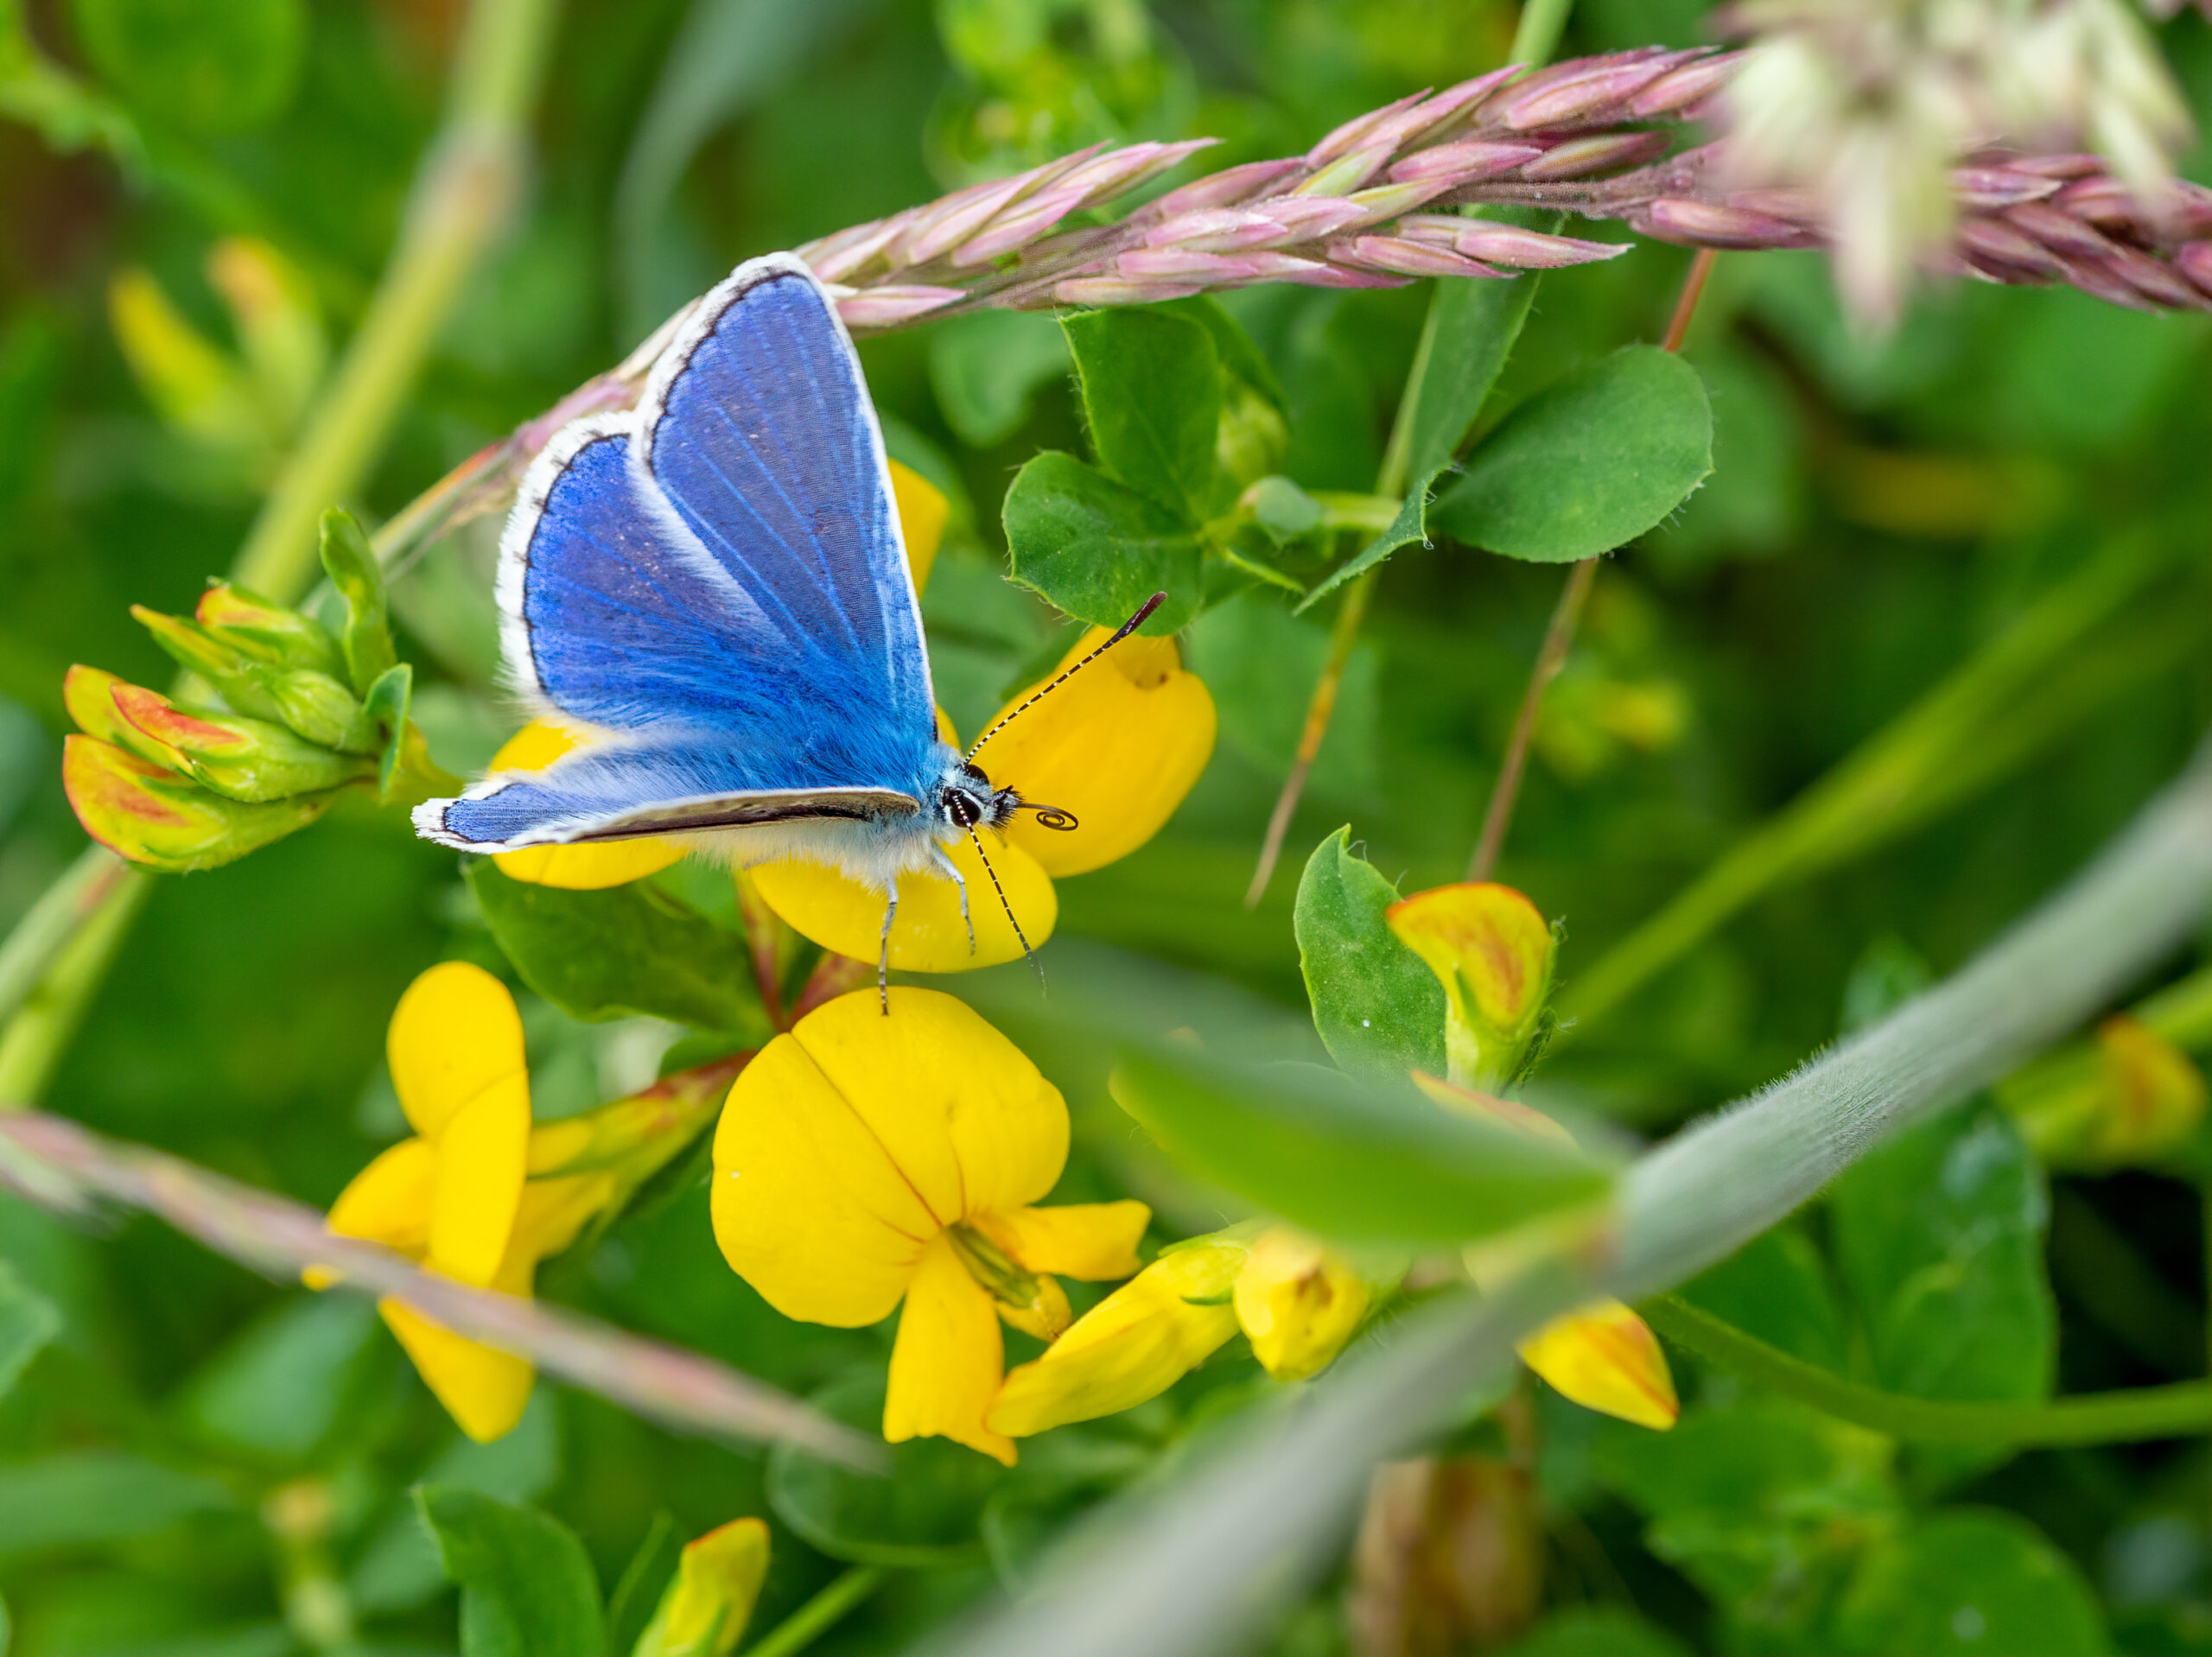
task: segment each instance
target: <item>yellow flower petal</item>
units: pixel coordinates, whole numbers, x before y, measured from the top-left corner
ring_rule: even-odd
[[[964,1003],[940,992],[900,987],[891,991],[888,1014],[873,987],[837,998],[802,1019],[791,1032],[940,1224],[1023,1207],[1048,1193],[1065,1165],[1069,1122],[1064,1099],[1021,1051]]]
[[[2100,1069],[2097,1111],[2086,1148],[2093,1162],[2107,1165],[2148,1159],[2171,1151],[2190,1137],[2206,1112],[2208,1091],[2204,1076],[2187,1053],[2139,1019],[2122,1013],[2106,1019],[2096,1032]]]
[[[326,1224],[334,1235],[372,1241],[417,1257],[426,1249],[436,1179],[437,1155],[429,1141],[415,1137],[388,1147],[354,1177],[332,1205]]]
[[[526,1077],[518,1075],[499,1079],[449,1120],[437,1142],[437,1165],[426,1254],[429,1265],[457,1279],[480,1286],[492,1281],[505,1255],[524,1191],[530,1133],[530,1109]]]
[[[1670,1429],[1679,1415],[1679,1406],[1667,1360],[1648,1326],[1628,1307],[1615,1300],[1599,1301],[1554,1321],[1519,1346],[1523,1361],[1564,1397],[1587,1408],[1655,1430]]]
[[[949,1238],[940,1235],[923,1252],[906,1296],[889,1367],[883,1430],[886,1441],[895,1443],[922,1436],[944,1436],[1013,1465],[1017,1455],[1011,1438],[985,1425],[985,1417],[1003,1375],[1003,1346],[994,1303],[959,1260]]]
[[[778,1036],[751,1061],[733,1087],[715,1133],[710,1208],[715,1238],[731,1267],[786,1317],[849,1328],[878,1322],[896,1306],[923,1248],[944,1224],[897,1166],[864,1120],[791,1034]]]
[[[904,541],[912,583],[918,594],[926,585],[949,517],[950,505],[945,497],[918,473],[894,460],[888,462],[895,507]]]
[[[1554,942],[1551,928],[1530,901],[1516,889],[1495,883],[1465,883],[1418,893],[1389,905],[1385,918],[1392,931],[1436,973],[1458,1014],[1503,1032],[1516,1031],[1540,1008],[1550,981]]]
[[[1019,959],[1024,951],[972,841],[963,839],[947,850],[966,881],[976,937],[972,954],[957,888],[944,877],[914,873],[899,877],[898,912],[890,941],[890,964],[906,971],[958,972]],[[830,950],[872,963],[879,958],[886,901],[882,893],[815,862],[794,860],[760,865],[750,872],[756,891],[779,917],[804,936]],[[1033,858],[1016,845],[990,845],[988,861],[1032,949],[1049,938],[1057,920],[1057,898],[1049,878]]]
[[[515,1292],[527,1292],[530,1274],[538,1262],[567,1248],[593,1219],[601,1214],[619,1192],[621,1183],[612,1171],[530,1180],[524,1187],[500,1273],[503,1279],[512,1273],[521,1277]]]
[[[520,881],[569,890],[595,890],[627,883],[664,869],[682,859],[684,848],[667,836],[649,836],[584,845],[538,847],[494,854],[493,860],[504,874]],[[579,745],[576,740],[556,726],[541,721],[524,727],[494,755],[488,770],[527,772],[543,770]]]
[[[1184,669],[1173,639],[1133,637],[1122,642],[982,745],[974,760],[996,784],[1014,786],[1024,799],[1070,811],[1080,826],[1065,833],[1043,828],[1032,813],[1020,813],[1006,832],[1008,841],[1031,853],[1048,874],[1062,876],[1090,871],[1128,854],[1156,835],[1194,785],[1211,757],[1217,728],[1215,705],[1204,682]],[[1050,676],[1014,695],[1000,718],[1111,635],[1103,626],[1088,632]]]
[[[527,1087],[522,1025],[512,997],[499,981],[480,968],[461,961],[435,965],[416,978],[402,995],[387,1032],[387,1056],[396,1092],[410,1123],[426,1138],[435,1140],[455,1114],[499,1085]]]
[[[1370,1302],[1369,1286],[1343,1258],[1301,1232],[1280,1225],[1268,1229],[1253,1243],[1248,1260],[1236,1278],[1232,1298],[1236,1317],[1262,1367],[1277,1381],[1301,1380],[1319,1372],[1332,1362],[1355,1332]]]
[[[1013,1437],[1030,1436],[1058,1425],[1119,1413],[1160,1394],[1236,1333],[1236,1315],[1227,1299],[1248,1251],[1235,1243],[1199,1243],[1164,1255],[1083,1317],[1039,1359],[1011,1371],[989,1412],[989,1425]]]
[[[1139,1201],[1125,1200],[1105,1203],[1028,1207],[1006,1211],[978,1213],[971,1222],[1027,1269],[1090,1280],[1109,1280],[1129,1276],[1140,1269],[1135,1250],[1151,1218],[1147,1206]]]
[[[467,1435],[480,1444],[501,1438],[518,1422],[531,1391],[535,1372],[527,1362],[460,1336],[389,1298],[378,1303],[383,1316],[426,1383]]]

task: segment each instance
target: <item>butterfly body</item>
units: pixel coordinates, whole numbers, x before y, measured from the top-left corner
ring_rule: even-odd
[[[709,295],[657,365],[638,408],[568,425],[531,466],[502,538],[498,586],[505,664],[512,689],[536,713],[578,737],[580,746],[541,772],[491,774],[456,799],[430,801],[416,811],[417,832],[440,843],[477,853],[665,835],[741,864],[794,856],[825,864],[895,898],[902,873],[951,871],[944,848],[980,828],[1000,828],[1022,803],[938,739],[919,616],[876,422],[852,346],[826,294],[802,263],[780,254],[747,263]]]

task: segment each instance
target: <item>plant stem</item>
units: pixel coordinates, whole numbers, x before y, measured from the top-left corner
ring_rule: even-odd
[[[1379,574],[1379,565],[1356,578],[1345,591],[1332,633],[1328,653],[1311,698],[1291,768],[1269,818],[1258,862],[1243,900],[1248,910],[1257,907],[1274,870],[1308,774],[1327,733],[1344,675]]]
[[[880,1567],[861,1565],[848,1569],[743,1653],[743,1657],[787,1657],[804,1649],[874,1590],[885,1574]]]
[[[1554,608],[1524,693],[1465,876],[1470,882],[1489,881],[1497,863],[1511,817],[1543,695],[1565,663],[1583,606],[1594,581],[1599,561],[1592,557],[1575,562]]]
[[[1511,820],[1542,699],[1550,683],[1563,668],[1597,571],[1598,559],[1580,560],[1573,567],[1556,605],[1529,678],[1484,815],[1466,878],[1471,882],[1487,882],[1494,871]],[[1712,250],[1701,250],[1692,258],[1661,346],[1670,353],[1680,351],[1717,256]]]
[[[82,1216],[105,1200],[150,1212],[212,1250],[279,1279],[296,1280],[309,1267],[327,1269],[337,1289],[398,1298],[459,1335],[524,1357],[647,1419],[725,1438],[795,1443],[817,1455],[868,1471],[883,1470],[881,1447],[804,1404],[700,1354],[622,1333],[598,1321],[521,1296],[480,1288],[425,1270],[384,1246],[328,1233],[325,1216],[305,1205],[251,1188],[149,1147],[105,1140],[63,1118],[21,1109],[0,1112],[0,1185],[58,1213]]]
[[[1509,50],[1508,61],[1535,66],[1546,62],[1556,53],[1573,0],[1525,0],[1518,16],[1515,36]]]
[[[2194,1435],[2212,1427],[2212,1380],[2035,1402],[1951,1402],[1902,1396],[1867,1387],[1802,1362],[1670,1293],[1642,1302],[1637,1309],[1652,1328],[1674,1343],[1748,1381],[1842,1419],[1893,1437],[1921,1443],[2002,1444],[2021,1447],[2126,1443]]]
[[[522,168],[526,123],[546,55],[556,0],[473,0],[461,35],[442,129],[433,143],[391,260],[334,377],[281,469],[231,572],[233,581],[282,604],[296,600],[308,587],[315,568],[317,518],[325,508],[357,491],[383,447],[404,397],[482,253],[505,225]],[[113,878],[86,902],[56,895],[66,887],[98,886],[105,850],[93,846],[26,916],[0,950],[0,1098],[21,1106],[38,1098],[143,897],[148,877],[134,869]],[[428,510],[421,499],[391,526],[418,536],[450,498],[434,490]],[[73,940],[95,931],[105,940],[92,955],[69,957]],[[25,1004],[37,985],[37,1005]]]

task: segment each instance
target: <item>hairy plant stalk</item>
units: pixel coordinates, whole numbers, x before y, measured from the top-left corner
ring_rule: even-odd
[[[1510,822],[1545,691],[1564,666],[1586,600],[1597,574],[1597,559],[1580,559],[1571,569],[1554,611],[1523,695],[1470,860],[1466,878],[1471,882],[1487,882],[1494,873]]]
[[[296,1280],[310,1266],[337,1272],[339,1288],[397,1298],[460,1335],[499,1348],[638,1413],[680,1430],[747,1441],[789,1442],[847,1465],[876,1470],[885,1463],[880,1448],[806,1406],[700,1354],[620,1333],[593,1319],[525,1298],[474,1287],[421,1268],[380,1245],[332,1235],[316,1210],[237,1183],[150,1148],[108,1140],[61,1118],[19,1109],[0,1112],[0,1181],[22,1197],[63,1215],[82,1216],[108,1201],[149,1212],[221,1254],[274,1278]]]
[[[1613,1258],[1593,1265],[1546,1258],[1491,1299],[1452,1297],[1382,1330],[1366,1351],[1300,1394],[1277,1400],[1173,1485],[1118,1501],[1068,1540],[1024,1601],[957,1629],[929,1649],[970,1657],[1024,1657],[1049,1647],[1059,1657],[1187,1657],[1232,1648],[1308,1580],[1341,1537],[1373,1463],[1421,1444],[1512,1361],[1514,1342],[1596,1291],[1640,1300],[1683,1280],[1767,1228],[1890,1135],[1990,1080],[2095,1011],[2190,934],[2212,896],[2212,752],[2204,752],[2082,874],[1950,980],[1786,1079],[1686,1131],[1632,1166],[1622,1185],[1622,1223]]]

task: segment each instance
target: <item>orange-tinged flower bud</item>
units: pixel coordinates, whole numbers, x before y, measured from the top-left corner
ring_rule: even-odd
[[[1395,935],[1432,968],[1447,996],[1446,1048],[1451,1082],[1487,1091],[1510,1085],[1526,1067],[1541,1032],[1556,947],[1552,930],[1532,904],[1515,889],[1494,883],[1464,883],[1414,894],[1389,906],[1385,919]]]
[[[1031,1436],[1058,1425],[1119,1413],[1159,1395],[1235,1335],[1238,1324],[1231,1301],[1235,1281],[1249,1254],[1245,1244],[1224,1238],[1197,1240],[1168,1252],[1080,1318],[1040,1357],[1010,1372],[986,1417],[992,1429],[1013,1438]]]
[[[73,734],[65,740],[62,771],[66,795],[86,834],[132,862],[165,872],[179,873],[217,867],[308,825],[329,807],[331,794],[302,795],[263,803],[245,803],[223,798],[170,771],[91,736]]]
[[[766,1523],[756,1518],[741,1518],[712,1530],[686,1546],[652,1619],[632,1650],[632,1657],[725,1657],[734,1649],[750,1619],[769,1563],[771,1538]]]
[[[1371,1300],[1370,1286],[1344,1258],[1302,1232],[1279,1225],[1262,1233],[1251,1245],[1250,1254],[1234,1286],[1232,1305],[1255,1355],[1272,1378],[1280,1381],[1303,1380],[1328,1367],[1356,1331]]]
[[[346,670],[336,640],[316,620],[228,582],[213,582],[202,594],[195,610],[195,619],[201,628],[241,655],[272,666],[309,668],[336,676]]]
[[[683,856],[683,848],[667,836],[647,836],[636,839],[569,846],[548,846],[495,854],[493,860],[503,873],[518,881],[569,890],[595,890],[628,883],[671,866]],[[543,770],[578,746],[575,739],[550,722],[540,721],[524,727],[500,748],[491,762],[490,771],[531,772]]]
[[[950,517],[950,504],[939,490],[911,468],[894,460],[887,464],[912,584],[918,594],[925,587]]]
[[[1669,1429],[1678,1419],[1679,1406],[1667,1359],[1649,1327],[1627,1306],[1608,1298],[1553,1321],[1519,1346],[1520,1355],[1527,1365],[1573,1403],[1654,1430]]]
[[[65,709],[82,733],[122,749],[138,759],[166,769],[174,769],[174,755],[159,742],[149,738],[122,717],[112,695],[115,689],[126,684],[118,676],[83,664],[73,664],[65,673],[62,693]]]
[[[1052,876],[1088,872],[1126,855],[1155,835],[1193,787],[1210,760],[1217,729],[1215,705],[1204,682],[1184,668],[1174,640],[1135,636],[1122,641],[980,746],[974,760],[997,785],[1014,787],[1024,799],[1072,814],[1079,826],[1065,832],[1046,828],[1030,812],[1019,814],[1006,832],[1009,842],[1029,852]],[[1100,627],[1086,632],[1047,678],[1018,693],[992,721],[993,725],[1103,642],[1112,630]]]
[[[2106,1019],[2096,1033],[2101,1073],[2101,1108],[2086,1148],[2090,1158],[2105,1165],[2145,1161],[2171,1151],[2188,1139],[2203,1116],[2208,1099],[2205,1076],[2188,1055],[2140,1020],[2124,1013]]]
[[[119,721],[149,746],[133,751],[166,764],[225,798],[256,804],[333,788],[374,776],[377,766],[365,757],[344,756],[307,741],[283,726],[241,716],[180,708],[157,692],[117,681],[108,691]]]
[[[899,905],[889,942],[890,965],[905,970],[941,973],[961,971],[1014,961],[1050,937],[1058,919],[1058,900],[1050,878],[1033,856],[1012,842],[990,847],[988,870],[972,841],[964,840],[950,846],[946,854],[964,879],[976,942],[971,951],[968,921],[963,918],[960,889],[944,878],[912,873],[899,880]],[[762,900],[794,930],[830,950],[871,962],[879,958],[886,902],[882,894],[818,863],[790,860],[757,866],[750,874]],[[1019,936],[1006,912],[1009,906],[1020,924]]]

